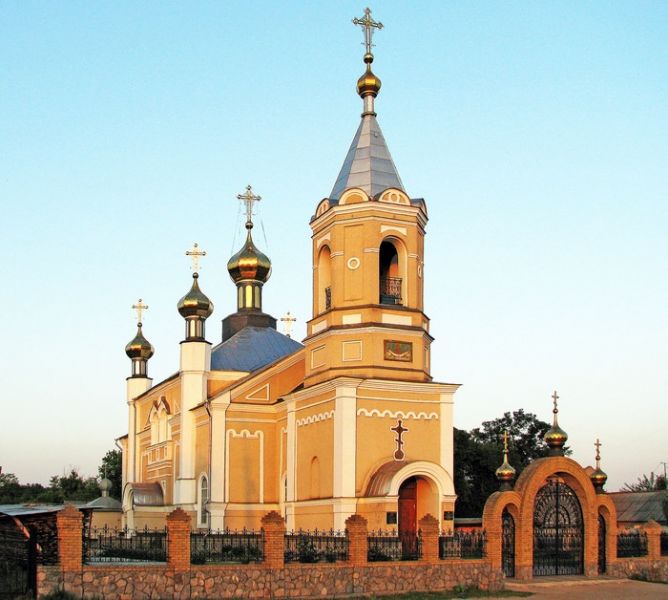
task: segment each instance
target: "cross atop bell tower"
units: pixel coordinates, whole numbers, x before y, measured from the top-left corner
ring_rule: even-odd
[[[244,203],[246,212],[246,228],[249,229],[253,227],[252,219],[253,213],[253,208],[254,204],[262,199],[261,196],[253,194],[252,185],[247,185],[245,193],[237,194],[236,197]]]
[[[371,16],[371,9],[367,7],[364,11],[364,17],[360,18],[353,18],[351,22],[355,25],[360,25],[364,30],[365,41],[363,42],[365,45],[367,54],[372,54],[372,48],[374,45],[372,42],[373,30],[378,29],[379,30],[383,28],[383,24],[379,22],[374,21]]]

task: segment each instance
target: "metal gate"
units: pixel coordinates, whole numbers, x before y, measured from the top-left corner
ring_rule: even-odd
[[[599,515],[598,520],[598,572],[601,574],[606,572],[606,525],[605,520],[602,515]]]
[[[17,529],[0,527],[0,600],[12,600],[19,597],[28,596],[34,596],[35,592],[36,566],[36,556],[34,539],[25,537],[22,532]]]
[[[584,530],[581,506],[575,493],[567,484],[557,479],[552,479],[540,489],[536,497],[534,506],[533,565],[534,576],[555,575],[571,575],[583,573],[583,548]]]
[[[502,565],[505,577],[515,577],[515,520],[506,508],[502,515]]]

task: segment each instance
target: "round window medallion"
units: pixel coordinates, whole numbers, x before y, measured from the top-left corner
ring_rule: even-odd
[[[356,257],[350,257],[352,258],[348,259],[347,264],[348,268],[352,270],[356,270],[360,265],[360,259]]]
[[[420,264],[418,264],[417,268],[417,272],[419,277],[422,277],[422,265]]]

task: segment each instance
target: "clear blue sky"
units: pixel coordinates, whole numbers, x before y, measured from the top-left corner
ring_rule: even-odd
[[[356,128],[362,104],[353,89],[362,68],[361,32],[349,22],[365,8],[357,2],[5,2],[0,3],[0,224],[3,333],[0,348],[0,465],[25,481],[44,481],[72,465],[92,475],[104,454],[126,430],[125,378],[131,368],[122,348],[135,332],[131,304],[140,296],[150,305],[144,332],[157,349],[149,368],[156,382],[176,371],[183,324],[174,306],[188,288],[190,276],[184,251],[196,240],[207,252],[200,282],[217,307],[208,327],[210,341],[220,341],[220,320],[234,309],[234,289],[224,265],[242,235],[235,195],[249,183],[264,197],[258,210],[267,236],[256,241],[273,259],[274,273],[266,288],[265,309],[278,317],[288,309],[299,318],[295,333],[301,339],[310,309],[310,217],[318,201],[329,193]],[[433,373],[436,380],[464,384],[456,396],[456,426],[468,429],[520,406],[549,421],[553,388],[561,394],[561,421],[577,460],[591,464],[598,435],[611,490],[668,460],[668,310],[668,2],[384,2],[371,5],[384,28],[376,37],[375,70],[384,83],[376,105],[381,126],[409,195],[426,198],[430,212],[426,256],[426,306],[434,334]]]

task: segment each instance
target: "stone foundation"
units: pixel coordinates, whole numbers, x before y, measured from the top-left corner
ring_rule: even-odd
[[[119,565],[85,566],[80,573],[64,573],[57,567],[40,567],[38,573],[39,597],[61,587],[83,598],[100,598],[104,600],[134,600],[208,598],[319,598],[358,594],[399,593],[413,591],[437,591],[451,589],[457,585],[473,586],[494,591],[502,588],[503,575],[493,568],[487,560],[448,560],[437,563],[418,562],[410,563],[376,563],[358,567],[349,566],[345,563],[304,565],[296,564],[274,569],[259,565],[192,566],[187,572],[175,572],[166,566],[142,565],[123,566]]]
[[[632,558],[618,559],[609,569],[609,575],[616,577],[638,579],[646,581],[668,583],[668,557],[664,557],[660,559],[640,558]]]

